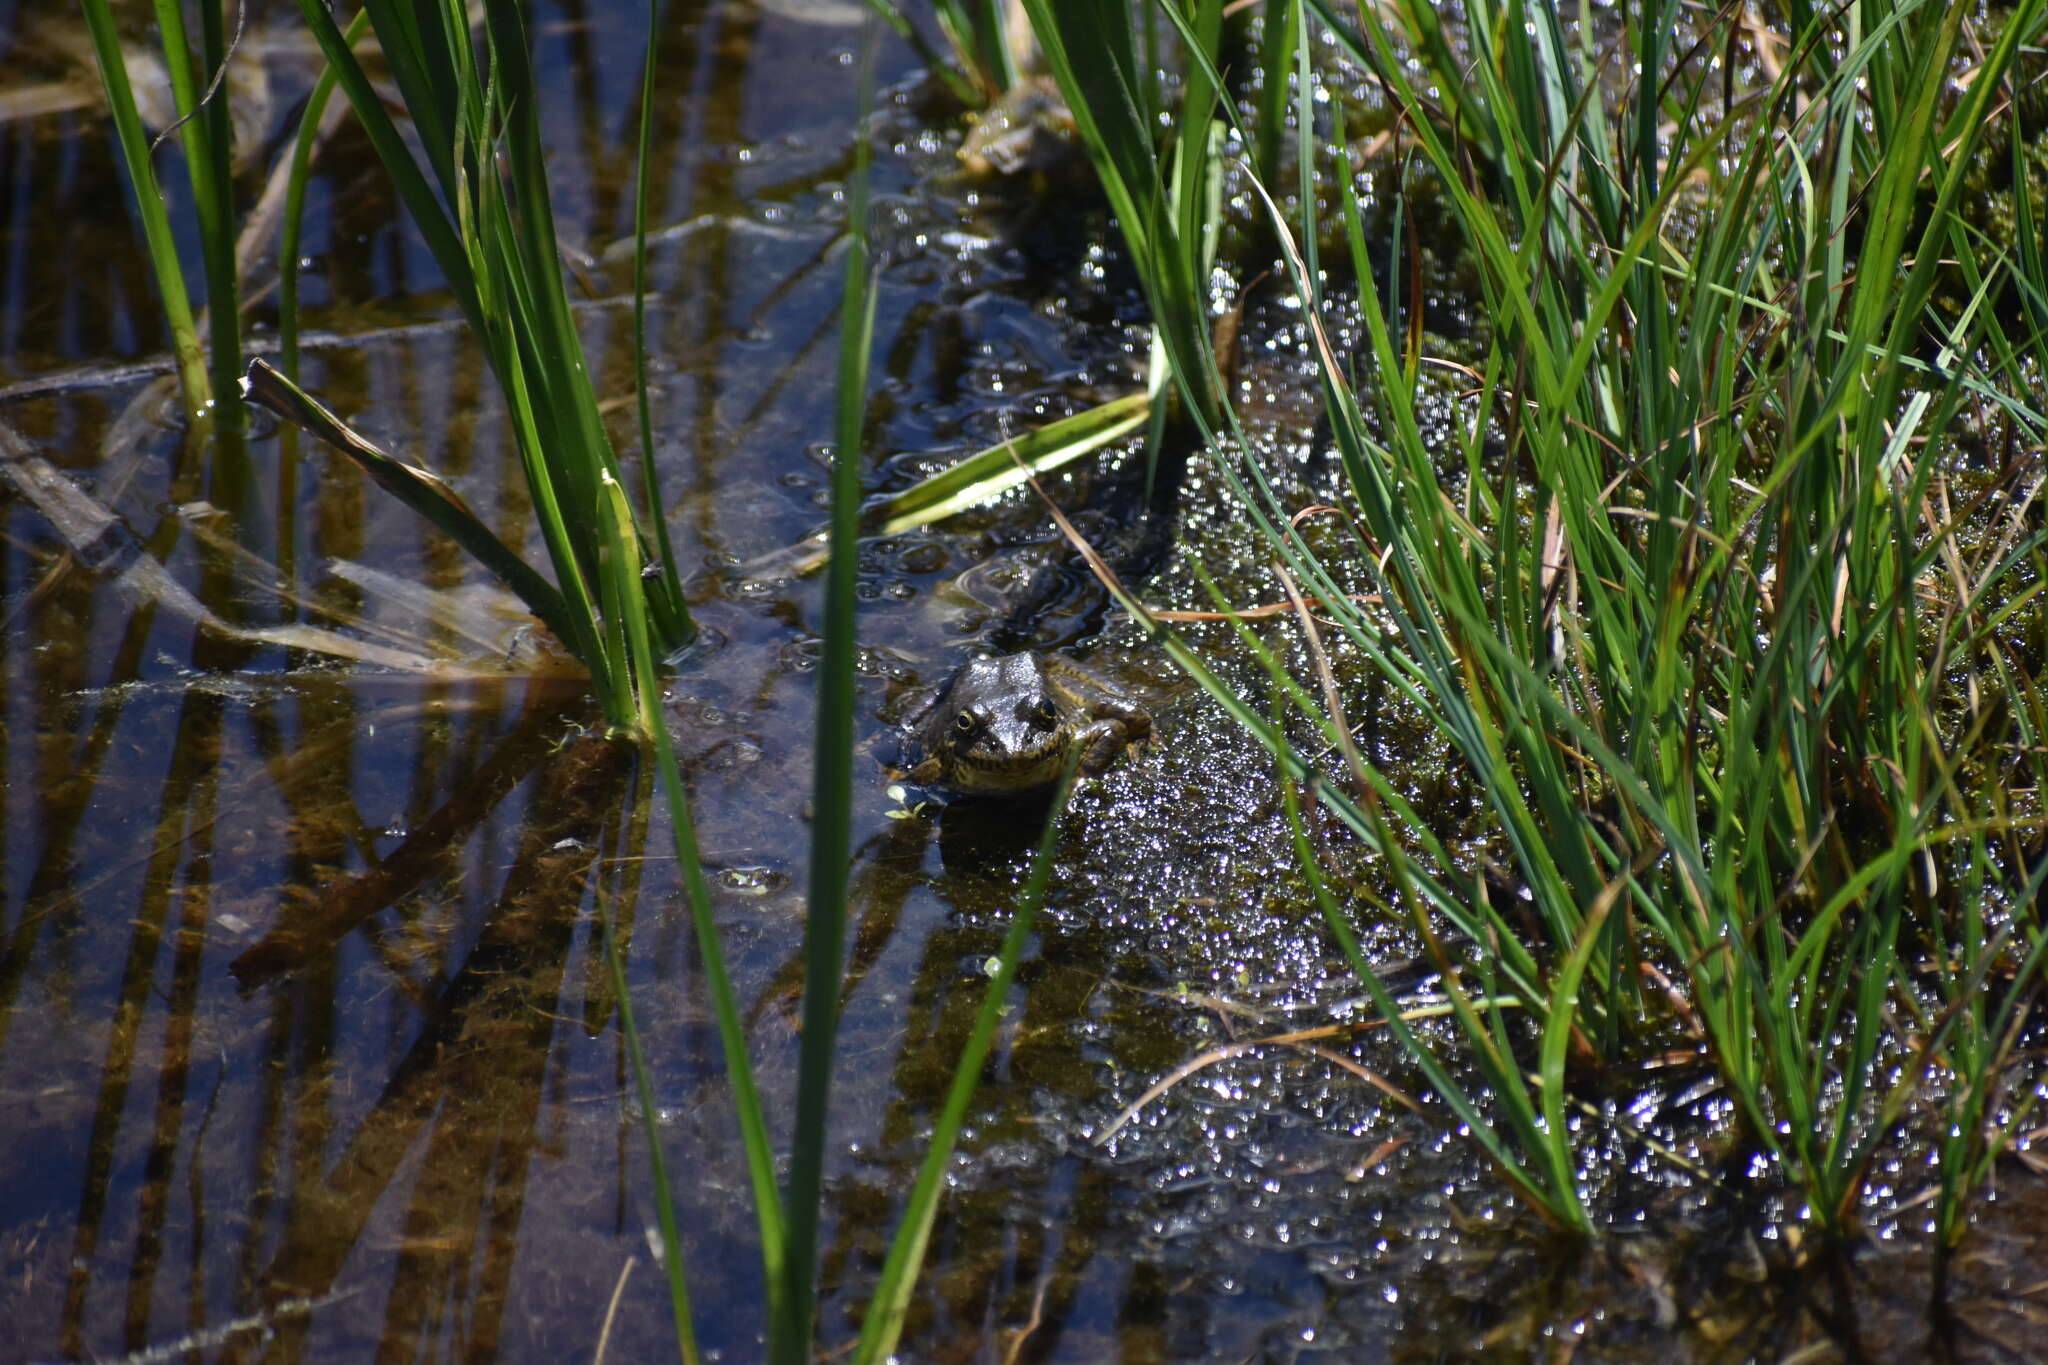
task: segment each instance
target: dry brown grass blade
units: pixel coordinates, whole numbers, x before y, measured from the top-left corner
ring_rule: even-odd
[[[1159,619],[1126,589],[1114,571],[1087,540],[1083,537],[1026,466],[1012,453],[1011,458],[1025,474],[1025,481],[1046,508],[1062,533],[1106,590],[1144,623],[1150,625]]]
[[[1319,1041],[1361,1033],[1384,1025],[1384,1019],[1371,1019],[1353,1023],[1325,1025],[1226,1044],[1205,1051],[1174,1068],[1118,1114],[1094,1139],[1097,1146],[1108,1144],[1148,1104],[1161,1097],[1198,1072],[1220,1062],[1230,1060],[1269,1046],[1294,1046],[1333,1063],[1364,1080],[1416,1114],[1423,1113],[1418,1100],[1359,1063],[1312,1044]],[[1402,1013],[1401,1018],[1408,1022],[1440,1013],[1440,1007],[1429,1006]]]
[[[1175,623],[1262,619],[1297,611],[1293,602],[1277,602],[1242,609],[1212,610],[1154,610],[1150,613],[1156,620]],[[1380,605],[1384,599],[1378,594],[1350,594],[1344,600],[1363,605]],[[1328,608],[1326,600],[1317,596],[1304,596],[1303,601],[1313,608]]]
[[[1356,784],[1359,799],[1369,801],[1372,797],[1372,788],[1363,760],[1355,745],[1334,676],[1313,615],[1293,578],[1282,564],[1276,561],[1273,566],[1280,579],[1301,624],[1315,665],[1319,683],[1339,747]]]

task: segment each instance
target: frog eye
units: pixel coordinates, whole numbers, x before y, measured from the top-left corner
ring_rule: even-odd
[[[1057,712],[1051,699],[1041,699],[1028,710],[1024,718],[1035,729],[1047,730],[1055,728],[1058,720]]]
[[[956,736],[964,739],[973,736],[982,727],[979,720],[972,712],[961,712],[956,718],[952,727]]]

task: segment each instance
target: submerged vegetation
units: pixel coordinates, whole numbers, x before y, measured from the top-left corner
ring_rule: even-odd
[[[1186,628],[1108,582],[1156,644],[1266,747],[1298,860],[1299,886],[1444,1117],[1557,1229],[1596,1239],[1612,1219],[1602,1163],[1613,1139],[1702,1190],[1755,1200],[1790,1245],[1836,1254],[1921,1205],[1938,1277],[1969,1232],[1971,1204],[2031,1117],[2048,858],[2041,647],[2048,250],[2029,120],[2048,4],[1788,6],[1777,26],[1742,8],[1467,3],[1454,33],[1427,4],[1349,12],[1326,2],[1023,0],[1036,54],[1004,4],[872,2],[959,103],[994,101],[1030,78],[1056,82],[1149,314],[1153,383],[862,508],[877,271],[868,244],[867,140],[848,169],[798,1064],[786,1126],[757,1085],[660,696],[695,629],[655,483],[643,316],[636,312],[640,477],[615,456],[562,278],[523,6],[366,0],[369,28],[406,106],[407,133],[324,3],[299,7],[500,384],[552,572],[541,576],[439,486],[396,471],[387,485],[488,562],[587,670],[610,727],[642,742],[666,806],[742,1136],[774,1359],[812,1359],[853,846],[858,540],[937,519],[1146,425],[1149,452],[1192,439],[1238,513],[1239,553],[1268,562],[1289,612],[1255,618],[1215,592],[1218,624]],[[202,354],[103,4],[87,3],[194,413],[219,400],[222,361],[239,347],[223,118],[178,84],[215,324]],[[1069,765],[851,1355],[885,1360],[903,1331],[950,1158],[1052,877]],[[1317,362],[1331,479],[1285,464],[1247,431],[1229,352],[1246,294],[1264,289]],[[1357,739],[1374,706],[1420,718],[1482,826],[1454,832]],[[604,940],[652,1153],[664,1147],[609,905]],[[272,373],[255,390],[370,466],[383,457]],[[1413,936],[1429,989],[1386,981],[1362,944],[1388,923]],[[682,1355],[699,1356],[672,1201],[659,1212]],[[1468,274],[1476,297],[1454,340],[1425,282],[1425,265]],[[207,2],[203,61],[166,28],[169,66],[189,75],[224,61],[219,6]],[[1687,1105],[1640,1116],[1629,1100],[1651,1071],[1686,1076]],[[1886,1152],[1925,1150],[1925,1188],[1872,1188]],[[646,132],[656,80],[651,42],[643,88],[635,261],[645,260]],[[2005,182],[2009,214],[1970,202],[1986,179]]]

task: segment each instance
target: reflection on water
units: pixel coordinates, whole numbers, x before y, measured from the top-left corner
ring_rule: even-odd
[[[661,826],[632,755],[600,740],[575,685],[545,673],[489,598],[447,615],[471,567],[339,460],[259,430],[245,468],[213,466],[164,405],[159,323],[102,129],[76,107],[0,126],[0,422],[103,515],[73,536],[14,470],[0,496],[0,887],[0,1268],[0,1360],[185,1352],[211,1359],[522,1358],[658,1359],[673,1346],[642,1232],[654,1214],[592,909],[600,886],[620,916],[681,1196],[695,1297],[726,1360],[759,1353],[753,1224],[697,957]],[[905,1342],[915,1360],[1371,1359],[1529,1349],[1589,1329],[1602,1358],[1651,1358],[1674,1342],[1784,1340],[1815,1330],[1790,1289],[1731,1312],[1722,1271],[1682,1277],[1661,1242],[1683,1226],[1725,1264],[1746,1264],[1661,1176],[1620,1202],[1667,1230],[1590,1253],[1559,1252],[1429,1103],[1413,1114],[1367,1081],[1417,1088],[1401,1060],[1371,1036],[1268,1049],[1233,1045],[1347,1017],[1352,993],[1296,883],[1265,762],[1113,625],[1065,563],[1056,533],[1025,502],[864,548],[864,721],[943,671],[1000,619],[1008,582],[1051,582],[1041,639],[1076,641],[1156,704],[1156,743],[1077,795],[1051,900],[970,1116]],[[793,1073],[816,587],[737,575],[733,566],[795,542],[819,521],[837,298],[838,179],[850,163],[851,33],[793,5],[727,2],[666,10],[656,140],[656,412],[675,532],[709,644],[674,681],[670,709],[771,1113]],[[869,471],[875,488],[1135,383],[1133,290],[1076,245],[1102,226],[1085,202],[1058,213],[962,176],[949,153],[960,126],[892,48],[883,75],[900,83],[876,127],[882,284]],[[821,1320],[828,1344],[851,1333],[1024,873],[1029,817],[963,805],[937,821],[889,820],[879,768],[864,768]],[[313,202],[307,383],[375,440],[441,470],[515,544],[533,535],[501,409],[361,142],[345,130],[326,150]],[[581,313],[601,392],[618,399],[631,369],[625,266],[639,18],[567,5],[539,13],[562,224],[588,256]],[[357,667],[260,631],[339,622],[349,637],[435,661],[425,672]],[[1284,346],[1256,372],[1275,444],[1300,441],[1307,393]],[[0,4],[0,70],[57,79],[66,58]],[[278,136],[313,70],[300,46],[263,44]],[[1234,528],[1196,481],[1184,493],[1184,535],[1228,555]],[[1373,723],[1380,758],[1430,772],[1391,700]],[[1169,561],[1153,595],[1198,601],[1184,562]],[[138,585],[137,563],[191,595],[196,609]],[[289,29],[289,6],[252,7],[256,32]],[[1386,926],[1368,932],[1389,959],[1413,946]],[[436,590],[425,607],[369,569]],[[1092,481],[1073,475],[1056,492],[1078,511]]]

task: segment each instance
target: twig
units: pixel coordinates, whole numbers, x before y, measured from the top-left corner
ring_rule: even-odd
[[[1273,567],[1279,576],[1303,628],[1340,749],[1357,785],[1358,796],[1363,800],[1370,801],[1372,789],[1365,766],[1353,740],[1332,670],[1313,617],[1294,580],[1283,565],[1276,560]]]
[[[1423,1111],[1414,1098],[1368,1068],[1347,1059],[1340,1059],[1325,1049],[1305,1046],[1311,1042],[1384,1026],[1385,1019],[1371,1019],[1352,1024],[1328,1025],[1222,1045],[1206,1051],[1179,1065],[1125,1108],[1094,1140],[1097,1145],[1105,1145],[1147,1105],[1199,1071],[1268,1046],[1295,1046],[1332,1061],[1361,1078],[1419,1116]],[[1403,1011],[1400,1017],[1405,1023],[1445,1013],[1446,1006],[1431,1005]]]

